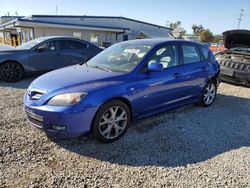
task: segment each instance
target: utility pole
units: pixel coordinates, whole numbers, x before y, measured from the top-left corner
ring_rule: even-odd
[[[240,23],[241,23],[244,10],[245,9],[240,9],[240,17],[238,19],[238,30],[240,27]]]
[[[56,4],[56,16],[58,13],[58,6]]]

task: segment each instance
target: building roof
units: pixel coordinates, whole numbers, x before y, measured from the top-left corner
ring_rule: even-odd
[[[113,27],[107,26],[91,25],[79,24],[63,23],[46,21],[36,20],[32,20],[24,18],[17,18],[1,25],[0,26],[1,30],[5,28],[23,26],[27,25],[28,26],[35,26],[37,25],[42,26],[46,27],[45,26],[61,28],[68,28],[73,29],[71,28],[80,29],[96,30],[96,29],[105,31],[118,32],[123,32],[127,30],[131,30],[129,28],[121,27]]]
[[[110,19],[122,19],[131,21],[144,24],[153,26],[157,27],[172,30],[168,27],[166,27],[150,23],[129,18],[121,16],[120,17],[118,16],[96,16],[80,15],[32,15],[30,16],[34,18],[37,17],[46,17],[50,18],[48,17],[55,18],[93,18]]]

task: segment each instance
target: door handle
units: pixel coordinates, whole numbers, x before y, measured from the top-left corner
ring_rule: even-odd
[[[205,72],[209,71],[208,70],[208,68],[206,67],[202,67],[202,71]]]
[[[174,73],[173,77],[176,78],[180,78],[181,77],[181,73]]]

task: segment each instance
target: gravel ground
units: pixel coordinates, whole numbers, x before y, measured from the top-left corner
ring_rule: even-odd
[[[31,79],[27,79],[19,83],[11,84],[0,82],[0,140],[1,144],[0,155],[0,187],[168,187],[250,187],[250,89],[222,83],[219,88],[217,99],[211,107],[203,108],[192,105],[134,122],[129,130],[123,138],[111,144],[101,144],[90,138],[82,137],[70,140],[49,140],[44,133],[28,125],[22,110],[22,97]]]

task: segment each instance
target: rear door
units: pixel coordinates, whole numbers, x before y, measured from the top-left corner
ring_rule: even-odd
[[[191,43],[187,43],[183,42],[181,46],[182,56],[183,78],[183,82],[184,86],[183,90],[186,94],[194,99],[198,99],[197,98],[201,93],[206,82],[208,77],[208,66],[207,61],[204,61],[204,57],[200,49],[197,44]]]

